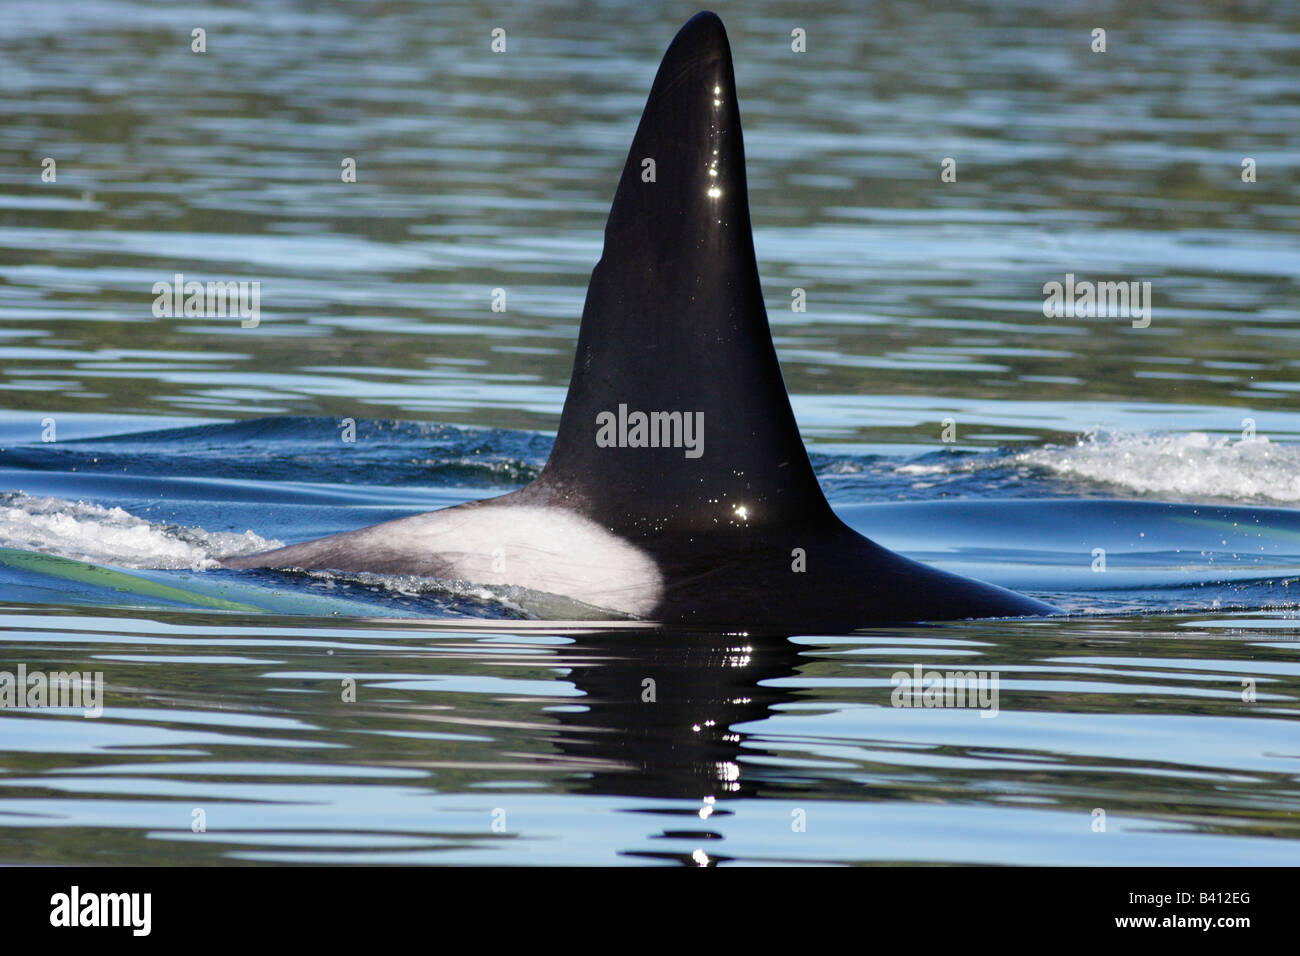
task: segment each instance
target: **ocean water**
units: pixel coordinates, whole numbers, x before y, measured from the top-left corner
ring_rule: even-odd
[[[621,4],[248,3],[174,6],[124,0],[18,3],[0,8],[0,673],[102,674],[97,707],[0,707],[0,863],[822,864],[863,863],[1293,864],[1300,861],[1300,243],[1300,16],[1282,4],[921,4],[724,4],[745,128],[755,242],[776,345],[794,409],[828,499],[846,521],[888,548],[1051,601],[1062,616],[761,637],[613,621],[552,595],[398,576],[219,570],[216,560],[520,488],[543,467],[565,395],[587,278],[600,252],[604,218],[660,54],[693,7]],[[261,319],[153,316],[154,282],[186,279],[260,281]],[[1115,316],[1045,317],[1043,284],[1066,279],[1151,282],[1150,325]],[[905,676],[981,674],[978,706],[911,706]]]

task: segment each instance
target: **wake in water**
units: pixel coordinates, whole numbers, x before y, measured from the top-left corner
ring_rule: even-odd
[[[1202,432],[1146,435],[1096,428],[1068,447],[1049,446],[1009,455],[1010,462],[1038,468],[1060,476],[1136,492],[1191,499],[1270,503],[1300,502],[1300,447],[1277,444],[1262,436],[1237,440],[1224,437],[1214,438]]]
[[[223,598],[266,608],[265,595],[297,596],[296,612],[386,615],[600,618],[599,609],[536,592],[398,575],[216,571],[218,556],[250,553],[452,504],[526,482],[542,468],[551,443],[545,434],[386,422],[358,422],[358,445],[340,450],[337,423],[329,419],[263,419],[0,449],[0,484],[25,490],[0,493],[0,549],[62,557],[94,567],[127,569],[210,593],[219,581]],[[811,454],[828,499],[855,530],[911,557],[1046,599],[1072,613],[1146,613],[1189,609],[1294,607],[1300,588],[1300,510],[1275,507],[1300,500],[1300,448],[1259,439],[1239,441],[1198,434],[1134,434],[1096,429],[1072,445],[983,452],[931,450],[906,459],[870,454]],[[44,579],[52,568],[9,559],[4,595],[62,592]],[[141,598],[131,581],[115,580],[112,587]],[[231,525],[233,516],[274,536]],[[1149,497],[1199,502],[1195,505],[1150,501]]]
[[[20,492],[0,493],[0,547],[52,554],[80,561],[131,568],[178,570],[205,570],[217,567],[219,555],[254,553],[269,547],[281,547],[281,542],[264,539],[250,530],[240,534],[206,531],[201,528],[147,521],[118,507],[107,507],[82,501],[73,502],[50,497],[36,497]]]
[[[1300,447],[1273,442],[1262,436],[1245,439],[1214,437],[1202,432],[1141,434],[1097,427],[1079,437],[1073,445],[1048,445],[1033,449],[987,453],[935,452],[907,462],[884,464],[898,476],[912,479],[911,490],[916,493],[969,494],[987,498],[989,491],[999,491],[1021,497],[1068,492],[1081,495],[1158,496],[1166,500],[1271,504],[1289,504],[1300,501]],[[841,461],[836,471],[842,474],[847,468]]]

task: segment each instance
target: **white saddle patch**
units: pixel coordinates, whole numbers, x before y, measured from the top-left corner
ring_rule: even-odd
[[[431,512],[375,527],[374,532],[385,532],[385,545],[405,551],[413,546],[450,564],[456,578],[477,584],[515,586],[566,596],[585,603],[639,617],[649,616],[663,593],[663,577],[655,560],[638,547],[588,519],[565,509],[507,505],[485,506]]]

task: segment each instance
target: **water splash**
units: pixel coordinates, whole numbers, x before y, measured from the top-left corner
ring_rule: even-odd
[[[217,556],[250,553],[281,546],[281,542],[264,539],[251,531],[242,533],[210,532],[201,528],[149,522],[118,507],[109,508],[83,501],[69,501],[52,497],[35,497],[19,491],[0,494],[0,546],[47,553],[84,561],[122,567],[179,570],[202,570],[218,567]]]
[[[999,463],[1043,468],[1057,475],[1117,486],[1134,492],[1163,494],[1191,498],[1262,502],[1300,502],[1300,447],[1275,443],[1265,437],[1237,440],[1195,432],[1180,434],[1136,434],[1096,427],[1085,434],[1071,447],[1049,445],[1005,457]]]

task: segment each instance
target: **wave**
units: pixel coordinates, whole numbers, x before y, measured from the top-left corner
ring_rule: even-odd
[[[29,470],[129,471],[133,476],[176,476],[178,463],[190,474],[196,467],[225,478],[264,481],[304,481],[341,484],[368,483],[379,473],[387,487],[416,486],[515,487],[536,478],[546,460],[553,438],[545,433],[385,420],[287,416],[132,432],[46,443],[34,442],[0,449],[0,466]]]
[[[1300,445],[1210,436],[1204,433],[1146,434],[1095,428],[1071,444],[996,450],[946,449],[906,458],[853,450],[813,450],[811,457],[823,487],[841,516],[864,535],[912,557],[1001,585],[1043,595],[1071,611],[1126,601],[1146,611],[1203,605],[1206,595],[1231,596],[1245,606],[1292,605],[1300,543]],[[358,421],[359,448],[342,448],[333,418],[285,421],[261,420],[5,449],[0,456],[6,479],[26,491],[0,492],[0,547],[126,569],[200,572],[216,569],[220,555],[256,553],[282,544],[254,533],[211,532],[202,526],[229,527],[230,514],[247,514],[248,525],[299,541],[458,501],[457,480],[477,483],[496,470],[520,484],[543,462],[551,440],[546,434]],[[266,572],[285,593],[334,596],[383,614],[581,619],[609,614],[533,592],[395,575]],[[449,491],[373,501],[406,467],[406,482]],[[165,498],[171,522],[152,522],[126,509]],[[1109,574],[1092,575],[1093,547],[1106,551]],[[376,480],[384,481],[353,497],[341,496],[347,486]],[[278,478],[286,472],[299,484],[285,489]]]
[[[1238,440],[1197,432],[1178,434],[1140,434],[1097,428],[1081,436],[1072,447],[1050,445],[1004,456],[1000,463],[1044,469],[1056,475],[1114,486],[1135,492],[1193,498],[1259,502],[1300,502],[1300,446],[1279,444],[1261,436]]]
[[[36,497],[19,491],[0,493],[0,546],[51,554],[92,563],[142,569],[203,570],[218,567],[218,556],[251,553],[282,546],[281,542],[262,538],[254,533],[209,532],[201,528],[150,522],[118,507],[109,508],[83,501],[69,501],[52,497]]]
[[[1237,440],[1229,437],[1214,437],[1203,432],[1177,433],[1135,433],[1098,427],[1081,435],[1072,445],[1049,444],[1035,448],[989,452],[949,449],[924,454],[903,462],[872,463],[871,467],[907,481],[907,494],[895,496],[916,499],[931,497],[995,498],[1060,497],[1063,492],[1076,496],[1107,495],[1117,497],[1154,495],[1170,501],[1272,505],[1300,503],[1300,445],[1276,443],[1263,436]],[[824,487],[834,487],[843,470],[818,469]]]

